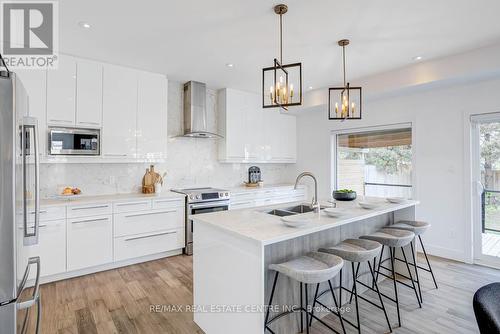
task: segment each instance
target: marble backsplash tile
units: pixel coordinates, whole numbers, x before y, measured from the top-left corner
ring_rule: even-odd
[[[247,170],[252,164],[235,164],[219,163],[217,155],[217,140],[192,138],[176,138],[175,136],[181,134],[183,129],[182,120],[182,83],[170,81],[168,87],[168,136],[167,159],[165,163],[155,164],[155,168],[159,173],[167,172],[164,188],[168,189],[178,187],[203,186],[230,187],[239,185],[247,179]],[[149,164],[137,163],[101,164],[42,164],[40,172],[41,197],[50,197],[58,193],[63,186],[78,186],[86,195],[125,193],[136,192],[140,191],[142,177]],[[264,181],[269,184],[280,183],[292,183],[295,178],[293,165],[283,164],[260,164]],[[216,91],[207,89],[207,106],[209,131],[217,132],[216,108],[217,98]]]

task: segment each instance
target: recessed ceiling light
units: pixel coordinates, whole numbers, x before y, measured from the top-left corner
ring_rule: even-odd
[[[413,57],[414,62],[415,61],[419,61],[423,59],[423,57],[421,56],[417,56]]]
[[[78,23],[79,26],[83,28],[87,29],[91,28],[91,25],[89,23],[81,21],[81,22]]]
[[[309,86],[308,89],[311,90],[314,88],[311,86]]]
[[[231,68],[235,67],[234,66],[234,64],[232,63],[226,63],[226,67]]]

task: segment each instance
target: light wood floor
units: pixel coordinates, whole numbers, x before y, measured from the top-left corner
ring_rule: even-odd
[[[192,258],[184,256],[173,257],[53,283],[41,286],[42,302],[42,333],[189,333],[203,333],[193,321],[192,312],[150,312],[150,305],[158,304],[179,305],[192,305]],[[413,291],[401,286],[399,287],[402,310],[402,327],[394,329],[394,333],[478,333],[472,308],[472,296],[479,287],[494,281],[500,281],[500,271],[483,267],[464,264],[432,257],[432,262],[438,281],[439,289],[435,291],[429,274],[422,274],[424,304],[422,309],[418,308]],[[387,331],[383,314],[377,309],[360,300],[363,333],[383,333]],[[395,307],[387,301],[389,316],[395,328],[397,321]],[[319,324],[314,324],[310,334],[329,333]],[[392,283],[386,280],[379,285],[389,295],[392,291]],[[328,316],[328,322],[335,323],[336,318]],[[345,316],[354,319],[354,311]],[[355,329],[347,327],[348,332],[355,333]],[[371,297],[371,292],[364,295]]]

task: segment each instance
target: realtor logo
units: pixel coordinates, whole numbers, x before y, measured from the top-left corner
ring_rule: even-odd
[[[1,3],[1,43],[3,56],[8,67],[15,68],[46,68],[53,69],[57,64],[58,38],[58,3],[55,1],[6,1]]]

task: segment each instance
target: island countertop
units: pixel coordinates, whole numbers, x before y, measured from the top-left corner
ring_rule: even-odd
[[[312,212],[301,214],[312,221],[306,225],[301,227],[290,227],[285,225],[279,216],[268,214],[267,212],[273,209],[290,207],[299,204],[304,204],[304,202],[297,202],[254,208],[233,210],[202,214],[195,215],[192,217],[196,224],[200,223],[204,223],[232,234],[255,242],[263,246],[295,238],[352,223],[362,220],[414,206],[420,203],[415,200],[408,200],[398,204],[390,203],[384,198],[367,197],[363,200],[376,203],[377,207],[369,210],[362,208],[358,205],[359,200],[344,202],[337,201],[337,208],[345,209],[345,214],[337,218],[330,217],[322,210],[319,214]],[[328,201],[320,201],[321,207],[332,207],[332,203]]]

